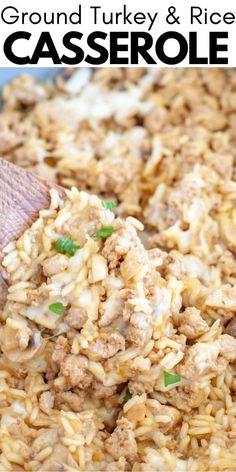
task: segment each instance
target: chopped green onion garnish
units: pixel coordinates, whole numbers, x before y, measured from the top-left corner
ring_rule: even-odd
[[[130,392],[128,388],[127,388],[125,392],[124,398],[124,402],[126,402],[132,398],[132,394]]]
[[[172,374],[165,371],[164,372],[164,383],[165,387],[167,387],[172,384],[174,384],[181,381],[181,376],[178,374]]]
[[[112,233],[116,230],[114,230],[113,226],[104,226],[100,229],[101,230],[97,232],[94,237],[97,238],[107,238],[112,235]]]
[[[74,256],[79,248],[79,246],[75,245],[71,237],[69,235],[68,237],[60,238],[56,241],[55,246],[56,250],[60,253],[69,255],[70,256]]]
[[[64,307],[62,303],[60,302],[56,302],[48,306],[48,309],[52,312],[56,314],[61,316],[64,315]]]
[[[104,209],[108,209],[111,210],[117,206],[117,202],[114,200],[108,201],[104,201],[104,200],[101,202]]]

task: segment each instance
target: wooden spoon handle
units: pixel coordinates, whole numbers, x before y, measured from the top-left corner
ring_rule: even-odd
[[[49,192],[52,187],[56,187],[63,197],[63,189],[40,179],[38,176],[31,172],[22,169],[7,161],[0,159],[0,261],[2,254],[2,249],[11,241],[19,237],[24,231],[28,227],[37,219],[39,211],[49,207],[50,201],[50,196]]]

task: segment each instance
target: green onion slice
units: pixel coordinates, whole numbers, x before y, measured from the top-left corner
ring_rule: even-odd
[[[101,202],[104,209],[108,209],[110,210],[114,209],[117,205],[117,202],[115,200],[107,201],[102,200],[102,202]]]
[[[130,392],[128,388],[127,388],[125,392],[124,398],[124,402],[126,402],[132,398],[132,394]]]
[[[61,238],[60,238],[56,241],[55,246],[56,250],[60,253],[69,255],[70,256],[74,256],[79,248],[80,247],[75,244],[70,236],[67,237]]]
[[[113,226],[104,226],[93,236],[96,238],[106,238],[110,237],[115,230],[114,230]]]
[[[181,381],[181,376],[178,374],[172,374],[168,372],[164,371],[164,383],[165,387],[169,387],[168,386],[176,383]]]
[[[60,316],[64,315],[64,307],[62,303],[60,302],[55,302],[48,306],[48,309],[52,312]]]

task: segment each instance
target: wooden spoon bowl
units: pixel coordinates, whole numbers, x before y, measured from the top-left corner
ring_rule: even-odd
[[[10,162],[0,159],[0,248],[0,273],[6,281],[8,276],[1,265],[1,261],[3,257],[3,248],[10,242],[19,238],[22,233],[37,219],[40,210],[48,208],[50,204],[50,189],[57,188],[61,196],[64,196],[64,189],[58,186],[41,179],[35,174],[20,168]]]

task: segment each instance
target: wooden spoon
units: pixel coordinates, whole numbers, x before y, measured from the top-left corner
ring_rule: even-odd
[[[11,241],[18,238],[38,217],[39,211],[49,207],[50,203],[50,188],[57,188],[61,196],[65,194],[61,187],[51,184],[46,181],[39,178],[36,174],[22,169],[7,161],[0,159],[0,262],[3,256],[2,250]],[[0,264],[0,273],[5,280],[8,277]]]

